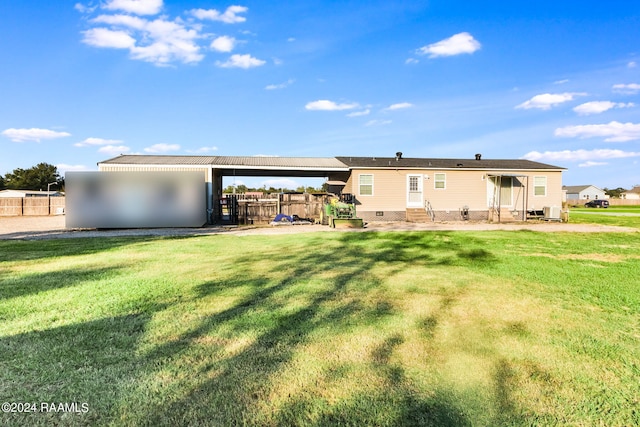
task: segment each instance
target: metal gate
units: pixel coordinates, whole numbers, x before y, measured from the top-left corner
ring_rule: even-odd
[[[218,224],[235,225],[239,224],[239,218],[238,199],[237,195],[226,195],[219,199],[214,214],[213,223]]]

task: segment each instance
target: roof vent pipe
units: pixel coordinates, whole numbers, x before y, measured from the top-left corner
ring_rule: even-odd
[[[402,158],[402,154],[404,153],[401,152],[396,152],[396,155],[395,160],[397,161],[401,159]]]
[[[475,159],[479,161],[480,159],[481,161],[481,154],[477,153],[479,154],[475,154]]]

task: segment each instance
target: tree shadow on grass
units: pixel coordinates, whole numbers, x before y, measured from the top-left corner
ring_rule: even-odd
[[[24,241],[26,240],[0,240],[0,263],[14,261],[42,260],[52,258],[59,258],[67,256],[73,256],[97,254],[119,248],[123,248],[133,244],[137,244],[143,242],[164,239],[161,237],[139,236],[130,236],[128,237],[116,237],[100,238],[96,237],[88,238],[38,240]]]
[[[185,393],[161,404],[152,402],[134,421],[154,425],[207,423],[213,425],[281,425],[296,424],[295,417],[305,415],[288,409],[308,405],[301,396],[292,396],[282,409],[268,408],[272,388],[294,357],[308,344],[314,342],[312,335],[321,330],[341,330],[354,327],[383,325],[385,319],[398,312],[392,301],[385,299],[380,280],[371,272],[379,263],[393,264],[398,270],[414,265],[437,266],[453,264],[460,265],[477,262],[490,262],[494,259],[488,251],[469,254],[458,242],[447,237],[439,241],[419,233],[400,235],[389,233],[379,237],[370,233],[345,233],[332,240],[309,238],[298,252],[295,242],[285,249],[277,246],[266,246],[262,254],[250,253],[235,260],[236,270],[248,272],[246,276],[210,281],[198,286],[198,298],[212,298],[232,294],[236,288],[242,296],[231,307],[209,316],[181,335],[152,349],[143,356],[148,375],[154,376],[154,366],[163,366],[203,342],[215,342],[210,348],[199,348],[205,354],[217,354],[209,363],[196,367],[189,375],[201,379],[196,387],[187,386]],[[413,421],[420,425],[468,425],[462,413],[443,395],[422,399],[411,387],[400,366],[387,366],[391,351],[403,340],[399,335],[386,340],[374,355],[379,370],[388,376],[395,389],[388,395],[384,389],[375,397],[360,395],[355,390],[352,398],[332,404],[325,402],[318,403],[324,408],[316,418],[318,425],[335,422],[347,425],[362,425],[362,420],[375,420],[362,414],[368,408],[374,411],[393,409],[395,414],[390,418],[394,425],[405,425]],[[232,340],[241,335],[253,337],[240,350],[226,351],[227,336]],[[268,260],[270,267],[252,274],[254,264]],[[322,276],[322,286],[306,289],[305,284],[316,282]]]
[[[401,333],[395,333],[382,340],[380,344],[373,349],[370,355],[370,365],[377,376],[382,377],[387,386],[367,391],[356,391],[349,396],[331,404],[324,402],[319,403],[317,398],[307,398],[303,396],[294,396],[277,412],[275,425],[300,426],[322,426],[333,425],[356,426],[467,426],[472,424],[446,391],[436,389],[427,394],[419,392],[406,375],[402,366],[391,362],[391,357],[396,348],[405,341]]]
[[[43,273],[27,273],[15,278],[3,278],[0,275],[0,301],[53,290],[72,287],[87,281],[102,279],[113,277],[121,270],[121,266],[109,266],[111,267],[89,268],[79,269],[75,268]]]
[[[6,373],[14,364],[20,368],[0,393],[3,397],[21,399],[91,401],[84,393],[104,393],[89,413],[96,419],[84,418],[76,424],[109,423],[152,425],[375,425],[377,420],[392,425],[468,425],[468,419],[446,392],[440,390],[428,395],[416,391],[400,365],[391,363],[393,353],[405,338],[399,333],[384,337],[371,354],[369,362],[390,387],[367,393],[355,388],[345,399],[331,401],[303,393],[291,395],[278,407],[269,407],[270,393],[306,345],[318,345],[316,334],[323,331],[347,332],[360,327],[383,327],[387,319],[399,313],[399,308],[385,294],[381,278],[376,276],[377,266],[384,265],[394,272],[413,267],[472,266],[497,261],[489,251],[477,252],[447,233],[342,233],[329,241],[326,236],[306,238],[300,246],[293,239],[288,246],[266,245],[263,253],[251,251],[235,260],[235,270],[247,274],[207,281],[197,286],[196,301],[237,294],[237,300],[224,309],[196,321],[186,330],[145,351],[140,351],[140,341],[148,320],[166,307],[149,305],[143,315],[125,316],[0,339],[0,348],[13,350],[2,354],[0,368]],[[438,321],[425,319],[425,340],[435,330]],[[127,238],[106,244],[110,247],[148,240]],[[16,384],[24,385],[27,392],[13,397],[7,393]],[[100,252],[105,246],[86,250],[66,248],[68,254]],[[256,274],[254,265],[268,261]],[[75,282],[87,279],[79,272]],[[25,372],[33,363],[34,375]],[[35,358],[29,359],[32,347]],[[339,372],[341,365],[331,367]]]
[[[88,404],[88,411],[84,413],[46,413],[2,414],[0,424],[19,425],[84,425],[107,424],[118,411],[117,404],[138,375],[139,363],[136,352],[150,317],[140,314],[130,314],[59,327],[51,329],[20,334],[0,339],[0,402],[35,402],[40,410],[40,402],[53,403],[77,402]]]

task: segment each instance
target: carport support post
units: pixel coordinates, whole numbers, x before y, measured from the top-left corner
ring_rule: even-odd
[[[211,207],[211,211],[213,218],[209,218],[209,222],[214,224],[220,222],[220,200],[222,196],[222,174],[220,169],[210,168],[211,182],[211,192],[208,196],[208,203]]]
[[[213,175],[213,168],[210,167],[207,171],[206,186],[206,198],[207,220],[207,224],[212,224],[213,205],[214,190]]]
[[[51,185],[56,185],[57,183],[58,182],[47,183],[47,190],[48,208],[48,213],[49,217],[51,214],[51,210],[50,195],[50,189]]]

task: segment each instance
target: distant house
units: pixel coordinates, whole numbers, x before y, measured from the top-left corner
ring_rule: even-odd
[[[49,196],[52,197],[63,196],[59,191],[44,191],[22,190],[0,190],[0,198],[15,198],[38,197],[45,197]]]
[[[563,189],[566,193],[566,197],[567,201],[571,202],[573,200],[587,200],[608,199],[609,197],[603,190],[595,186],[591,185],[581,185],[577,186],[563,186]]]
[[[625,192],[621,193],[621,197],[622,199],[635,200],[640,200],[640,186],[635,186],[634,188]]]

